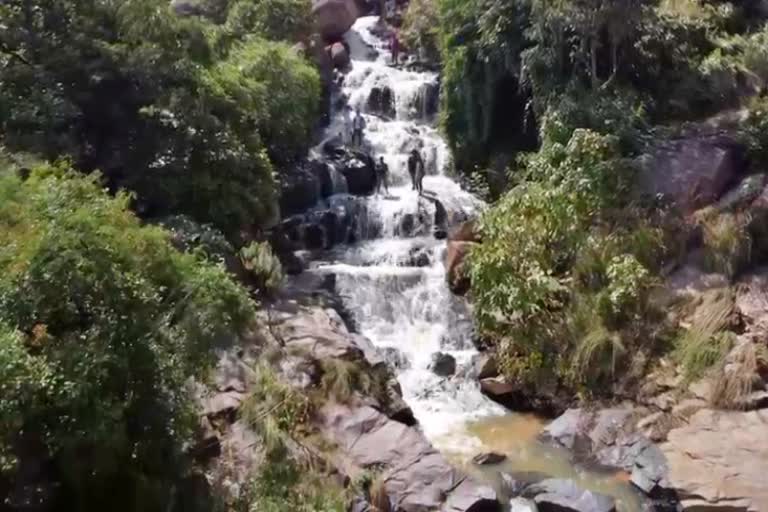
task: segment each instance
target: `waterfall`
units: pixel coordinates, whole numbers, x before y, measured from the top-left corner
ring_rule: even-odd
[[[472,437],[464,427],[469,421],[505,414],[505,410],[482,395],[477,382],[470,375],[477,353],[472,341],[473,330],[470,314],[464,301],[453,296],[447,288],[443,260],[446,242],[436,240],[433,234],[437,210],[441,205],[448,224],[477,214],[484,205],[445,174],[451,161],[448,147],[426,113],[425,95],[439,83],[436,73],[398,69],[388,65],[390,58],[385,42],[375,34],[380,29],[378,17],[362,17],[347,35],[352,63],[339,93],[353,110],[360,108],[366,120],[365,145],[375,159],[383,157],[390,170],[390,191],[389,195],[364,198],[365,206],[360,211],[369,217],[363,224],[378,226],[377,237],[353,245],[336,247],[324,260],[315,264],[318,271],[335,273],[337,287],[359,330],[387,355],[397,361],[398,375],[405,399],[411,407],[425,433],[436,446],[446,451],[464,453],[480,449],[479,440]],[[414,147],[421,152],[427,173],[424,181],[425,197],[420,197],[412,189],[407,170],[407,155]],[[433,355],[439,352],[452,355],[456,362],[456,373],[449,377],[439,377],[429,368]],[[333,116],[326,135],[333,137],[344,131],[350,111],[342,107]],[[376,98],[390,98],[394,104],[387,115],[372,110],[371,94],[376,89]]]

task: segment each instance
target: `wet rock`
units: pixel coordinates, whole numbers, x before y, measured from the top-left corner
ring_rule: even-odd
[[[727,191],[729,186],[738,181],[747,169],[746,148],[734,138],[722,133],[693,133],[679,138],[659,142],[650,152],[639,159],[640,181],[644,192],[653,197],[660,197],[686,212],[691,212],[713,203]]]
[[[480,379],[481,392],[492,400],[511,410],[521,412],[534,412],[539,415],[547,417],[555,417],[564,411],[572,400],[571,396],[558,392],[555,385],[551,382],[543,382],[536,386],[524,386],[508,382],[503,376]]]
[[[437,82],[429,82],[421,85],[418,93],[415,99],[415,105],[411,106],[417,113],[417,118],[424,120],[430,120],[437,114],[439,105],[439,93],[440,87]]]
[[[428,248],[422,247],[415,247],[410,250],[408,255],[407,266],[420,267],[426,267],[431,265],[431,252]]]
[[[448,244],[445,258],[446,274],[448,285],[452,293],[459,295],[465,295],[469,290],[471,283],[467,272],[465,260],[470,251],[476,244],[471,242],[457,241],[449,241]]]
[[[482,239],[476,227],[476,222],[473,220],[469,220],[462,223],[452,230],[449,236],[449,240],[453,241],[482,243]]]
[[[378,467],[385,468],[381,476],[388,496],[395,510],[406,512],[421,512],[429,510],[464,512],[498,511],[500,506],[494,491],[459,473],[432,447],[419,430],[389,419],[378,411],[369,407],[354,408],[338,404],[328,404],[320,410],[323,434],[339,447],[338,453],[345,457],[344,466],[361,468]]]
[[[315,20],[315,25],[325,40],[330,41],[338,41],[344,33],[349,30],[357,18],[359,14],[358,8],[355,0],[313,0],[312,5],[312,13]]]
[[[396,116],[395,105],[395,99],[394,94],[391,88],[387,86],[374,86],[371,90],[367,103],[367,107],[368,111],[377,114],[390,118],[394,118]]]
[[[302,226],[302,239],[306,248],[314,250],[321,249],[326,247],[326,241],[325,232],[322,226],[316,223],[307,223]]]
[[[363,196],[370,195],[375,191],[376,178],[373,159],[364,153],[348,150],[339,151],[335,151],[333,162],[337,171],[341,173],[345,178],[348,192],[353,195],[359,195]]]
[[[341,70],[345,69],[349,66],[350,60],[349,51],[347,47],[340,42],[336,42],[331,45],[328,50],[332,61],[335,68]]]
[[[386,347],[381,350],[383,356],[390,365],[394,368],[398,370],[404,370],[409,368],[410,366],[409,362],[407,358],[401,351],[396,348],[392,347]]]
[[[481,486],[469,480],[464,480],[459,485],[449,496],[444,505],[442,510],[446,512],[501,512],[501,507],[494,490],[488,486]]]
[[[701,512],[727,511],[740,512],[768,510],[768,481],[765,477],[765,462],[768,458],[768,444],[764,441],[768,435],[768,411],[736,412],[717,411],[705,409],[693,415],[687,424],[670,432],[666,443],[660,447],[668,462],[670,485],[677,490],[683,510]]]
[[[438,352],[432,355],[432,360],[430,366],[430,370],[437,375],[443,377],[448,377],[454,374],[456,370],[456,361],[454,357],[448,354]]]
[[[473,356],[470,364],[465,367],[464,377],[468,379],[477,380],[492,379],[499,376],[494,357],[492,353],[480,353]]]
[[[398,226],[396,235],[403,237],[407,237],[412,236],[415,230],[416,226],[416,219],[414,215],[415,214],[407,213],[401,217]]]
[[[614,498],[580,488],[574,481],[563,479],[548,479],[527,487],[523,493],[525,498],[532,498],[541,512],[612,512],[616,511]]]
[[[504,462],[508,457],[505,455],[492,452],[476,455],[472,460],[473,463],[479,465],[496,465]]]
[[[448,235],[447,231],[446,230],[441,228],[436,227],[433,231],[433,236],[438,240],[443,240],[447,239]]]
[[[496,359],[493,354],[480,354],[476,362],[476,366],[478,369],[477,379],[495,378],[499,375]]]
[[[302,212],[317,204],[320,197],[320,185],[316,176],[311,170],[304,168],[299,168],[284,174],[281,178],[280,207],[281,215],[285,217]]]

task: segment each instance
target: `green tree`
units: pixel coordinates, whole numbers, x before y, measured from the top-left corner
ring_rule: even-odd
[[[254,309],[246,291],[231,280],[223,269],[206,262],[201,255],[179,253],[170,245],[167,233],[158,227],[143,227],[128,209],[129,196],[120,192],[114,199],[103,190],[96,175],[84,178],[62,165],[37,169],[25,183],[14,176],[0,177],[0,412],[0,459],[3,464],[0,480],[14,482],[17,458],[29,456],[24,446],[42,446],[35,456],[51,463],[52,469],[43,476],[61,484],[59,497],[79,510],[162,510],[172,492],[172,484],[180,475],[182,441],[189,439],[194,416],[188,414],[187,378],[201,374],[211,361],[212,347],[232,342],[249,323]]]
[[[136,193],[136,208],[145,216],[185,213],[202,222],[212,222],[230,235],[271,220],[277,210],[273,161],[282,165],[307,148],[309,127],[314,124],[319,87],[314,69],[286,47],[256,39],[239,43],[247,34],[230,37],[227,45],[217,45],[226,29],[200,18],[179,18],[172,14],[164,0],[80,0],[69,2],[49,0],[11,0],[2,4],[0,39],[0,134],[11,151],[29,151],[50,160],[66,154],[82,172],[102,171],[111,189],[126,188]],[[289,11],[302,12],[306,6],[285,4],[287,12],[259,3],[267,31],[276,36],[280,31],[279,18]],[[277,108],[288,114],[285,125],[276,117]],[[302,25],[286,15],[283,27]],[[295,94],[296,108],[286,100],[286,94]],[[237,84],[236,90],[221,84]],[[247,66],[245,74],[237,66]]]

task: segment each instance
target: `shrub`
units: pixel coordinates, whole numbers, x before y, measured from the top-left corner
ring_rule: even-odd
[[[555,377],[564,383],[597,385],[613,380],[613,368],[625,357],[640,349],[653,349],[656,318],[648,304],[648,293],[654,281],[651,266],[661,252],[662,236],[622,200],[630,177],[617,149],[617,140],[586,130],[575,130],[566,145],[551,141],[538,153],[523,160],[522,175],[526,178],[483,215],[480,222],[484,243],[470,254],[470,268],[475,315],[481,329],[499,344],[500,366],[509,379],[532,383]],[[609,213],[618,209],[624,213],[615,217]]]
[[[281,285],[284,278],[282,266],[278,258],[274,254],[270,246],[267,242],[254,242],[240,250],[240,257],[246,270],[248,271],[255,282],[255,286],[261,291],[269,293],[278,289]]]
[[[412,50],[418,51],[420,56],[423,60],[434,62],[439,59],[439,49],[438,45],[439,31],[439,25],[435,22],[438,17],[438,11],[437,0],[414,0],[408,4],[400,34],[406,46]]]
[[[751,260],[752,244],[752,239],[748,229],[749,223],[749,217],[743,214],[727,213],[705,212],[701,221],[703,233],[703,243],[705,250],[705,263],[709,271],[722,273],[731,278],[735,276],[747,266]]]
[[[250,494],[247,499],[249,512],[282,512],[288,510],[299,512],[346,512],[348,508],[348,498],[344,490],[334,480],[333,476],[320,475],[308,468],[301,468],[291,460],[286,458],[265,463],[253,480]]]
[[[225,27],[240,37],[254,34],[264,38],[277,41],[281,40],[296,41],[300,40],[311,33],[311,3],[307,0],[239,0],[230,7]]]
[[[736,335],[726,330],[730,323],[733,312],[733,294],[729,291],[716,291],[702,296],[702,302],[696,309],[689,328],[685,329],[676,341],[675,356],[683,367],[686,378],[692,380],[703,376],[705,372],[723,360],[732,346]]]
[[[62,492],[78,502],[82,510],[113,508],[124,510],[161,508],[180,469],[181,446],[193,426],[185,380],[206,370],[215,344],[230,343],[250,321],[254,308],[245,290],[231,280],[223,270],[192,255],[178,252],[169,244],[167,232],[157,227],[144,226],[128,211],[129,196],[119,193],[114,199],[105,193],[95,176],[82,178],[62,163],[56,167],[35,170],[25,183],[12,176],[0,177],[0,367],[3,392],[0,398],[0,448],[6,471],[3,476],[13,479],[13,458],[20,441],[39,443],[61,482]]]

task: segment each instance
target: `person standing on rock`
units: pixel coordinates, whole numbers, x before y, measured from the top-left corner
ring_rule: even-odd
[[[424,162],[421,155],[417,149],[413,149],[408,159],[408,171],[412,181],[412,189],[418,191],[420,195],[423,191],[421,182],[422,182],[424,174]]]
[[[376,191],[378,195],[381,191],[382,183],[385,190],[386,195],[389,196],[388,183],[388,176],[389,170],[387,165],[382,157],[381,156],[375,167],[377,184],[376,182]]]
[[[392,31],[390,38],[389,45],[392,58],[392,65],[397,66],[399,62],[400,43],[396,31]]]
[[[363,131],[365,127],[365,121],[361,113],[359,108],[357,108],[355,117],[352,122],[353,126],[352,141],[353,146],[358,147],[362,146],[363,138]]]

